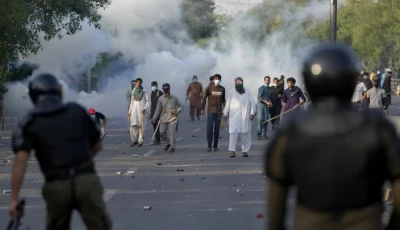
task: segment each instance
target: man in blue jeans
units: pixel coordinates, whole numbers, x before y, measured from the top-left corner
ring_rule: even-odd
[[[225,88],[220,85],[222,76],[216,73],[214,76],[214,83],[210,84],[206,89],[203,95],[203,98],[201,114],[204,114],[204,108],[208,99],[207,120],[207,137],[208,145],[207,152],[211,152],[211,148],[213,147],[215,153],[219,151],[218,146],[219,134],[223,109],[224,104],[225,106]]]
[[[257,101],[258,99],[257,108],[257,116],[258,120],[257,131],[257,139],[259,140],[263,139],[261,140],[267,139],[267,134],[268,122],[264,122],[269,119],[269,108],[273,106],[270,100],[271,90],[269,86],[270,82],[270,78],[271,77],[267,76],[265,77],[264,78],[264,85],[261,86],[258,90]]]

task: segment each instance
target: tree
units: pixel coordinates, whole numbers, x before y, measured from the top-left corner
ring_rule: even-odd
[[[201,39],[204,39],[216,36],[218,29],[218,25],[214,13],[215,8],[215,4],[213,0],[183,0],[181,6],[182,16],[181,14],[182,21],[186,28],[191,38],[196,42]]]
[[[49,40],[55,37],[62,38],[63,34],[71,35],[82,29],[82,22],[86,21],[90,24],[93,24],[96,28],[100,28],[99,21],[101,17],[96,11],[100,8],[105,7],[111,3],[111,0],[17,0],[2,0],[0,6],[0,43],[0,85],[4,81],[5,73],[7,69],[7,62],[18,59],[18,55],[26,56],[30,54],[35,53],[41,48],[40,40],[42,35],[45,40]]]
[[[347,3],[338,10],[338,23],[337,40],[348,43],[356,51],[363,61],[366,66],[370,69],[378,67],[390,67],[394,69],[399,69],[400,65],[400,42],[398,38],[400,35],[400,7],[395,8],[390,0],[381,0],[376,3],[372,1],[366,1],[348,0]],[[329,21],[325,21],[319,25],[314,29],[309,31],[308,35],[317,40],[325,40],[329,38]]]

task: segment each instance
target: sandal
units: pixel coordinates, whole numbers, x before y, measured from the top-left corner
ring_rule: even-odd
[[[230,155],[231,158],[234,158],[235,156],[235,152],[231,152]]]

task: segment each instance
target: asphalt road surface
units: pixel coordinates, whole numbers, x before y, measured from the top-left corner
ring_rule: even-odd
[[[253,141],[251,150],[248,158],[242,158],[239,145],[236,158],[229,158],[228,145],[228,132],[226,128],[221,130],[220,153],[206,153],[206,126],[205,115],[198,121],[190,122],[187,108],[180,118],[176,152],[170,153],[162,151],[163,146],[150,146],[153,130],[151,124],[147,121],[145,138],[143,147],[129,147],[130,141],[125,118],[110,119],[108,123],[107,134],[104,140],[104,150],[96,157],[97,171],[101,178],[105,191],[104,197],[113,223],[113,230],[156,230],[160,229],[175,230],[187,229],[194,230],[206,230],[228,229],[232,230],[255,229],[265,229],[266,218],[257,218],[258,214],[266,215],[266,209],[265,195],[267,190],[264,168],[264,150],[269,140],[256,140],[256,121],[253,122]],[[45,223],[45,211],[44,202],[41,196],[41,187],[43,183],[43,177],[33,156],[29,163],[21,195],[27,199],[26,212],[21,229],[44,229]],[[10,148],[10,131],[16,123],[10,122],[6,124],[6,131],[1,133],[0,148],[0,191],[10,189],[10,174],[13,157]],[[0,193],[0,229],[8,222],[8,207],[10,200],[10,194]],[[394,116],[400,116],[400,100],[395,96],[389,113]],[[73,217],[71,229],[76,230],[85,229],[80,217],[75,213]],[[294,199],[290,198],[289,207],[294,203]],[[151,210],[145,210],[143,206],[150,206]],[[273,131],[269,130],[268,134],[272,137]]]

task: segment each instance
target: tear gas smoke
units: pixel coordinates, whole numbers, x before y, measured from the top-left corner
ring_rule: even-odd
[[[303,29],[301,23],[310,15],[321,21],[329,16],[329,4],[314,2],[294,12],[284,6],[279,15],[287,22],[283,28],[268,35],[262,47],[256,46],[253,41],[249,39],[245,31],[250,29],[257,30],[261,23],[243,15],[237,15],[233,21],[220,34],[219,39],[214,42],[207,48],[201,49],[188,40],[188,36],[180,22],[180,6],[181,0],[151,0],[143,1],[115,0],[106,10],[102,11],[102,31],[86,26],[82,31],[72,36],[67,36],[60,40],[56,39],[49,42],[43,42],[43,49],[37,54],[26,59],[41,66],[33,75],[43,72],[54,73],[65,82],[66,100],[75,100],[87,107],[92,107],[110,117],[118,117],[125,116],[127,112],[126,92],[130,87],[130,80],[140,77],[144,80],[143,86],[150,93],[150,83],[154,80],[158,82],[160,88],[163,83],[167,82],[171,84],[171,93],[184,100],[187,87],[193,75],[197,75],[205,88],[208,84],[210,76],[216,73],[222,74],[222,85],[228,90],[233,87],[233,79],[238,76],[243,77],[245,86],[250,88],[255,98],[258,87],[263,84],[263,76],[279,77],[282,73],[287,77],[294,77],[299,81],[299,59],[311,41],[304,41],[304,48],[295,48],[294,43],[290,38],[299,33]],[[94,65],[100,52],[122,53],[124,60],[131,65],[129,68],[121,69],[111,78],[101,85],[102,91],[89,94],[82,92],[76,92],[71,85],[67,87],[69,77],[84,73]],[[22,115],[31,104],[29,98],[23,99],[26,87],[26,81],[9,85],[9,91],[5,96],[6,105],[5,109],[6,115]]]

